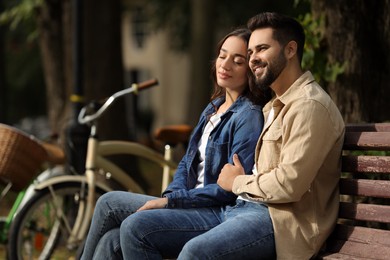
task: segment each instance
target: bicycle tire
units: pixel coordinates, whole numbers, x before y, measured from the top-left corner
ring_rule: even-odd
[[[53,198],[49,188],[47,188],[37,191],[21,209],[12,222],[9,232],[9,236],[7,248],[7,257],[11,260],[34,259],[49,259],[54,258],[63,259],[67,259],[77,254],[77,248],[66,248],[66,239],[70,236],[66,232],[65,222],[58,219],[56,208],[52,205],[59,205],[70,225],[76,216],[81,196],[80,192],[81,190],[79,182],[66,182],[53,185],[52,187],[57,197]],[[96,187],[96,198],[106,192],[101,189]],[[56,204],[53,202],[56,198]]]

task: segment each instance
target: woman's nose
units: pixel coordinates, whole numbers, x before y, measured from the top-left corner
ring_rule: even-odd
[[[231,67],[229,62],[228,59],[226,59],[222,61],[221,66],[222,68],[226,70],[230,70],[230,66]]]

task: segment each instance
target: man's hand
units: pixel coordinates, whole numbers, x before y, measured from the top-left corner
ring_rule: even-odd
[[[237,154],[233,154],[233,165],[231,164],[225,164],[220,173],[217,182],[218,185],[225,190],[231,192],[234,180],[238,175],[244,175],[245,173],[244,169],[242,166]]]
[[[160,198],[148,201],[141,207],[136,211],[139,211],[153,209],[159,209],[163,208],[167,205],[168,201],[168,198],[163,197],[165,198]]]

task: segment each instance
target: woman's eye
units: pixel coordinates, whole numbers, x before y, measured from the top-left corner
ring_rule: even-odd
[[[233,61],[235,62],[235,63],[239,65],[243,64],[246,62],[242,59],[237,59]]]

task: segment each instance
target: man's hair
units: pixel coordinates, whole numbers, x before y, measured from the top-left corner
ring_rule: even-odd
[[[297,53],[300,63],[302,60],[303,52],[305,40],[305,35],[304,30],[302,26],[299,22],[292,18],[278,13],[270,12],[265,12],[256,15],[249,19],[247,23],[247,27],[253,32],[257,29],[270,28],[273,30],[273,36],[275,40],[279,42],[283,47],[289,42],[294,40],[297,44]]]

